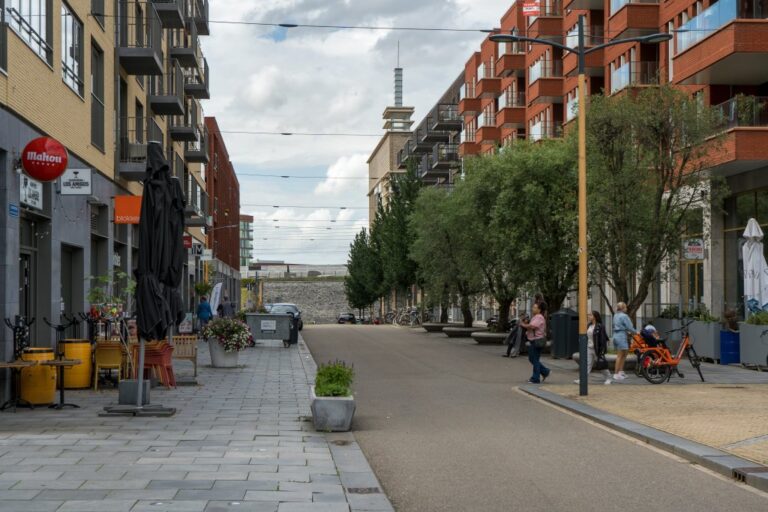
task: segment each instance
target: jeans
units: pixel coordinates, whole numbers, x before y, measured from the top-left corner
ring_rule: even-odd
[[[533,367],[533,372],[531,380],[536,383],[540,382],[542,376],[546,378],[550,374],[550,370],[541,363],[540,359],[543,348],[536,347],[532,341],[528,347],[528,357]]]

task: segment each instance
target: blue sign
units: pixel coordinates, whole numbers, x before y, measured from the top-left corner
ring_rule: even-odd
[[[18,218],[20,213],[19,206],[14,204],[9,204],[9,216],[11,217]]]

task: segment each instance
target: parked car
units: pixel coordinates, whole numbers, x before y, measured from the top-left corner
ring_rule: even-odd
[[[275,303],[277,304],[272,304],[269,310],[269,314],[293,314],[298,320],[298,326],[299,330],[303,330],[303,321],[301,317],[301,312],[298,307],[294,304],[290,303]]]
[[[338,324],[344,324],[348,323],[350,324],[354,324],[356,323],[356,319],[354,314],[352,313],[341,313],[338,318]]]

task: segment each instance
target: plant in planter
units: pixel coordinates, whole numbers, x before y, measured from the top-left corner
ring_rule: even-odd
[[[229,368],[237,366],[238,358],[238,352],[252,345],[253,341],[251,333],[247,325],[239,320],[228,318],[215,318],[204,327],[202,331],[203,337],[207,339],[211,356],[212,366],[219,368]]]
[[[214,286],[210,283],[205,281],[201,281],[194,284],[194,288],[196,294],[200,297],[205,296],[209,296]]]
[[[689,332],[698,355],[705,358],[716,360],[720,360],[720,319],[712,315],[704,305],[700,305],[695,309],[684,314],[685,317],[693,321],[689,327]]]
[[[349,431],[350,429],[356,406],[350,388],[354,378],[354,369],[342,361],[337,361],[323,365],[318,368],[314,386],[311,387],[311,407],[315,429],[321,431]]]
[[[681,340],[680,332],[675,330],[680,328],[682,324],[680,320],[680,310],[678,306],[674,305],[670,305],[662,310],[659,315],[659,316],[654,319],[653,324],[658,330],[663,337],[666,337],[668,332],[675,331],[669,335],[669,341],[678,342]]]

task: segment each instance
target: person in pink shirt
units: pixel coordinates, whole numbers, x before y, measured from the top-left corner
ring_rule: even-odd
[[[550,375],[551,370],[543,365],[540,360],[541,353],[546,345],[546,319],[544,315],[546,314],[546,304],[543,302],[536,302],[532,307],[532,319],[527,323],[521,320],[521,327],[526,330],[526,335],[528,342],[528,356],[533,368],[533,373],[528,382],[532,384],[538,384],[544,381]]]

